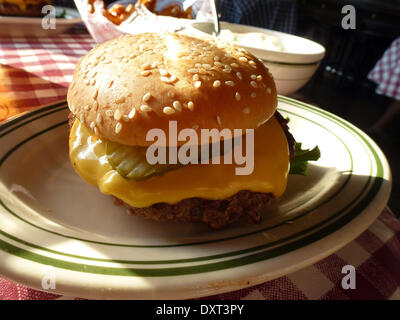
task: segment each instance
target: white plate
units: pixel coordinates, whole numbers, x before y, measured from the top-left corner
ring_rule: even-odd
[[[65,18],[56,18],[56,29],[49,29],[47,30],[42,28],[42,17],[24,17],[4,16],[0,16],[0,35],[23,36],[43,36],[54,35],[66,32],[69,29],[76,24],[82,22],[79,12],[77,10],[70,8],[58,6],[55,6],[57,15],[61,13],[65,10],[66,14]]]
[[[389,197],[391,185],[390,169],[384,155],[372,140],[351,124],[328,112],[284,97],[279,97],[279,109],[283,115],[290,117],[290,127],[295,137],[307,147],[320,146],[322,157],[309,167],[308,177],[290,175],[287,191],[273,206],[260,225],[236,226],[217,231],[198,224],[163,223],[148,221],[127,215],[123,209],[114,205],[111,197],[100,194],[98,190],[81,179],[73,170],[68,159],[67,109],[65,103],[52,105],[11,120],[0,127],[0,273],[6,277],[26,285],[42,290],[42,280],[44,276],[55,280],[56,289],[49,292],[91,298],[156,298],[164,299],[200,297],[233,290],[264,282],[292,272],[322,259],[351,241],[367,228],[381,212]]]

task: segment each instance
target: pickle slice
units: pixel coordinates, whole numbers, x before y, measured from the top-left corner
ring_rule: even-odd
[[[184,165],[180,163],[176,164],[156,164],[152,165],[147,162],[146,155],[147,147],[132,146],[128,146],[117,143],[116,142],[106,141],[106,152],[107,158],[111,166],[123,177],[140,181],[148,179],[153,176],[158,175],[162,175],[169,171],[183,167]],[[201,153],[201,146],[198,146],[198,154],[197,159],[199,164],[202,160]],[[223,142],[219,141],[215,143],[220,144],[220,150],[222,150],[222,156],[226,151],[223,146]],[[211,158],[212,154],[212,148],[213,144],[208,144],[209,149],[208,158]],[[169,149],[167,146],[166,155],[166,159],[170,158],[168,153]]]
[[[148,179],[153,176],[158,175],[162,175],[167,172],[182,167],[182,164],[156,164],[152,165],[147,162],[146,155],[147,147],[129,146],[122,145],[118,143],[107,141],[106,144],[106,152],[107,158],[111,166],[123,177],[140,181]]]

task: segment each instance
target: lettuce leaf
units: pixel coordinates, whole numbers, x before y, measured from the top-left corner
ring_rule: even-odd
[[[308,161],[315,161],[319,159],[321,154],[319,149],[317,145],[312,149],[302,149],[302,143],[296,142],[295,149],[295,155],[294,159],[290,162],[290,169],[289,174],[297,174],[301,175],[306,176],[307,174]]]

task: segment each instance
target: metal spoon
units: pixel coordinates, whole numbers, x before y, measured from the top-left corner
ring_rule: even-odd
[[[212,12],[214,25],[215,33],[216,36],[218,36],[220,32],[220,24],[218,14],[218,0],[210,0],[210,4]]]

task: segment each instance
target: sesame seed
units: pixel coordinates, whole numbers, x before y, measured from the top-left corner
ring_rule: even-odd
[[[113,116],[113,114],[112,110],[108,110],[105,112],[106,116],[111,117]]]
[[[92,121],[90,124],[90,128],[93,130],[95,127],[95,122]]]
[[[95,135],[98,135],[98,131],[97,127],[94,127],[94,131]]]
[[[196,62],[195,67],[198,68],[202,67],[202,64],[201,63],[197,63]]]
[[[252,87],[257,88],[258,86],[256,82],[255,81],[251,81],[250,83]]]
[[[189,101],[187,105],[189,110],[192,111],[194,110],[194,103],[191,101]]]
[[[167,70],[163,69],[159,69],[159,72],[161,76],[167,76],[169,74]]]
[[[173,75],[169,78],[169,82],[173,82],[177,80],[177,77],[174,75]]]
[[[97,99],[98,94],[98,90],[97,88],[92,97],[94,100]]]
[[[267,93],[271,94],[271,88],[268,87],[267,89]]]
[[[193,76],[193,80],[195,81],[199,80],[199,76],[200,75],[196,74],[194,75]]]
[[[240,61],[247,62],[248,60],[246,57],[243,56],[239,57],[239,59]]]
[[[175,110],[172,108],[168,106],[167,106],[163,108],[163,113],[168,114],[166,115],[171,115],[175,113]]]
[[[220,60],[220,57],[218,56],[214,56],[214,61],[216,61]]]
[[[213,67],[209,64],[202,64],[202,67],[205,69],[210,69]]]
[[[129,119],[128,115],[123,115],[122,118],[124,122],[128,122],[129,120]]]
[[[221,83],[221,81],[219,80],[215,80],[213,83],[213,87],[220,87]]]
[[[118,121],[120,120],[122,116],[120,111],[119,110],[118,108],[114,113],[114,118],[117,122]]]
[[[169,82],[169,78],[164,76],[163,76],[159,79],[163,82]]]
[[[145,63],[141,66],[143,70],[147,70],[151,68],[151,64],[149,63]]]
[[[130,59],[136,58],[137,54],[136,56],[136,53],[132,53],[127,57]]]
[[[90,80],[89,79],[85,79],[84,81],[85,85],[89,85],[90,84]]]
[[[240,101],[241,97],[238,91],[237,93],[236,91],[235,98],[237,101]]]
[[[235,83],[232,81],[225,81],[225,84],[229,86],[233,86],[231,87],[235,86]]]
[[[255,74],[252,74],[251,77],[251,79],[255,80],[257,77]]]
[[[89,105],[86,105],[82,108],[87,111],[88,109],[89,111]]]
[[[140,108],[140,110],[144,112],[148,112],[152,111],[151,107],[150,107],[147,105],[142,105]]]
[[[110,84],[108,86],[109,89],[113,84],[114,82],[114,80],[111,80]]]
[[[236,68],[240,66],[236,63],[231,63],[231,66]]]
[[[135,108],[131,108],[133,109],[129,112],[128,117],[129,119],[133,119],[136,113],[136,109]]]
[[[262,75],[258,75],[257,78],[258,81],[261,81],[263,79]]]
[[[217,116],[217,121],[220,126],[222,125],[222,124],[221,120],[219,116]]]
[[[223,66],[224,64],[218,61],[216,61],[215,60],[214,65],[219,66]]]
[[[122,123],[118,122],[115,127],[115,133],[118,134],[122,129]]]
[[[151,71],[147,70],[143,71],[141,71],[140,74],[142,76],[147,76],[151,74]]]
[[[243,78],[241,72],[237,72],[236,74],[239,79],[242,80]]]
[[[194,84],[195,87],[197,88],[201,87],[202,83],[201,81],[196,81]]]
[[[254,92],[252,92],[250,96],[252,97],[250,98],[256,98],[256,93]]]
[[[182,106],[180,102],[178,101],[174,101],[173,103],[173,107],[178,111],[181,111],[182,110]]]
[[[190,73],[198,73],[199,71],[199,70],[195,68],[192,68],[187,71]]]
[[[147,102],[148,101],[151,99],[151,94],[152,93],[148,92],[143,96],[143,99],[142,97],[143,101]]]
[[[250,109],[247,107],[245,108],[241,111],[245,114],[249,114],[250,113]]]
[[[251,61],[250,59],[249,64],[253,66],[257,64],[252,60]]]
[[[96,123],[100,124],[102,119],[101,114],[97,114],[96,121]]]

